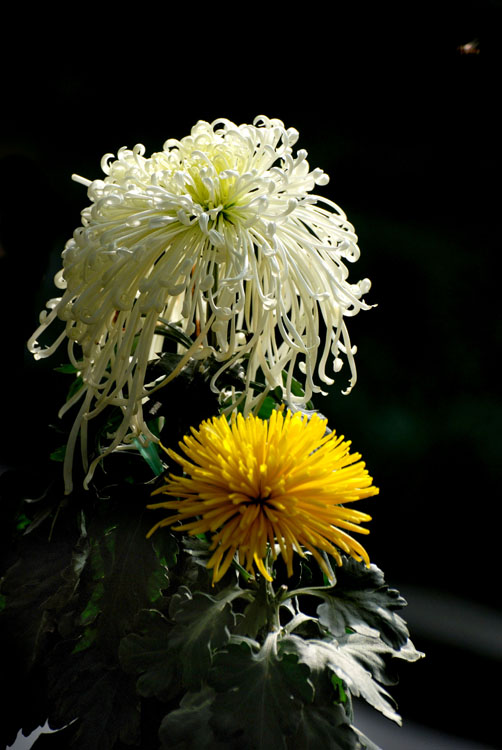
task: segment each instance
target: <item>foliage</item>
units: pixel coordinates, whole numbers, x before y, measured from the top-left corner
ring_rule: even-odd
[[[327,587],[318,566],[297,558],[292,579],[286,577],[283,564],[276,563],[273,582],[253,578],[235,564],[214,587],[207,569],[208,541],[164,530],[148,540],[145,535],[157,519],[145,507],[156,484],[154,455],[144,456],[151,475],[138,471],[137,458],[126,452],[108,457],[105,471],[96,475],[92,489],[64,497],[59,463],[53,461],[38,500],[28,497],[25,472],[8,472],[0,479],[2,524],[12,530],[11,547],[4,557],[0,612],[3,676],[9,687],[0,734],[0,745],[12,744],[20,728],[27,734],[48,719],[54,733],[41,735],[34,748],[82,750],[120,750],[125,747],[170,750],[257,750],[324,747],[328,750],[353,750],[377,747],[355,728],[351,696],[360,696],[391,720],[401,721],[386,688],[395,681],[388,664],[396,659],[414,661],[421,656],[411,644],[404,621],[397,613],[406,602],[385,584],[382,571],[347,558],[340,569],[333,564],[337,582]],[[169,413],[169,441],[173,446],[189,425],[205,417],[212,403],[209,385],[211,372],[191,363],[170,388],[157,391],[153,421]],[[186,400],[195,385],[199,393],[201,409]],[[168,369],[177,356],[169,355],[156,366]]]

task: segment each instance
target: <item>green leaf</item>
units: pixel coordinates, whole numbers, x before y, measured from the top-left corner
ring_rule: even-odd
[[[168,569],[173,568],[176,564],[179,552],[179,546],[176,538],[169,530],[164,528],[161,534],[155,534],[152,538],[153,547],[162,565]]]
[[[284,637],[281,642],[281,651],[296,654],[300,662],[308,665],[313,672],[317,673],[330,669],[342,680],[353,695],[362,697],[371,705],[396,723],[401,724],[401,719],[394,709],[391,698],[385,689],[374,680],[370,672],[365,669],[353,655],[350,650],[345,648],[335,640],[324,640],[314,639],[306,640],[294,635]],[[366,638],[366,647],[368,651],[375,650],[367,659],[376,662],[381,661],[381,647],[387,648],[387,652],[392,651],[383,644],[379,638]]]
[[[345,654],[349,654],[361,664],[379,682],[386,685],[396,684],[397,680],[389,671],[387,664],[388,657],[398,658],[412,663],[423,657],[422,653],[417,651],[410,640],[398,650],[392,649],[378,637],[362,635],[355,633],[345,635],[338,639],[338,644]]]
[[[138,438],[134,438],[133,442],[142,457],[148,464],[155,476],[161,476],[164,472],[164,467],[160,459],[157,446],[155,443],[151,442],[146,446],[142,444]]]
[[[293,377],[291,380],[291,393],[295,396],[303,398],[305,394],[303,389],[300,383]],[[288,378],[287,372],[283,371],[282,376],[284,386],[286,386]]]
[[[2,583],[2,592],[6,598],[6,605],[1,615],[3,623],[12,636],[11,645],[18,644],[25,657],[27,666],[34,660],[46,634],[52,631],[53,624],[49,615],[45,615],[46,610],[54,610],[66,604],[78,580],[78,574],[74,562],[74,554],[69,542],[61,542],[47,543],[34,538],[27,537],[19,559],[8,571]]]
[[[257,416],[261,419],[265,420],[269,419],[272,413],[276,407],[276,402],[274,398],[267,396],[262,403]]]
[[[147,609],[162,598],[162,590],[168,587],[166,566],[159,559],[150,540],[145,539],[148,528],[146,513],[142,507],[132,508],[126,506],[117,525],[108,517],[93,522],[89,528],[90,548],[89,561],[78,591],[79,596],[75,611],[76,630],[66,635],[73,637],[78,636],[79,640],[74,643],[74,654],[87,649],[95,643],[104,653],[108,652],[114,660],[121,637],[131,628],[137,613],[143,609]]]
[[[350,750],[361,750],[357,735],[350,725],[343,707],[339,705],[326,705],[302,704],[298,731],[288,744],[288,748],[306,750]]]
[[[28,527],[31,523],[31,519],[30,519],[23,513],[22,513],[17,517],[16,522],[16,530],[21,531]]]
[[[200,535],[196,537],[190,536],[183,536],[182,541],[183,547],[190,556],[194,563],[202,567],[207,568],[207,563],[212,555],[213,553],[210,549],[210,545],[208,541]]]
[[[3,698],[2,722],[0,728],[0,746],[10,745],[21,728],[28,732],[45,722],[47,714],[45,677],[40,665],[48,656],[48,650],[57,634],[62,614],[73,602],[74,591],[78,586],[82,568],[82,560],[86,555],[86,542],[84,534],[61,541],[48,542],[34,534],[21,538],[19,549],[19,557],[14,565],[8,570],[2,583],[2,593],[5,605],[0,615],[0,662],[2,666],[2,678],[9,687]]]
[[[182,587],[177,598],[173,597],[170,613],[175,622],[169,641],[170,649],[178,651],[182,667],[183,684],[191,689],[200,687],[201,681],[207,673],[211,664],[212,651],[222,647],[229,641],[230,631],[235,624],[235,617],[230,603],[231,599],[243,593],[238,587],[232,590],[233,596],[224,592],[216,597],[198,592],[192,595],[186,587]]]
[[[76,723],[73,723],[68,726],[60,730],[49,733],[45,732],[42,732],[31,747],[31,750],[68,750],[71,745],[72,739],[75,734],[78,727]]]
[[[92,748],[98,750],[112,750],[119,740],[129,745],[135,744],[139,737],[139,701],[135,691],[134,679],[115,666],[108,663],[99,650],[94,649],[75,654],[68,651],[71,644],[62,642],[53,650],[48,672],[49,724],[51,728],[63,727],[78,719],[78,727],[70,745],[73,750],[88,750]]]
[[[70,363],[66,363],[62,365],[54,368],[54,371],[59,372],[66,374],[76,374],[78,371],[76,367]]]
[[[166,573],[154,551],[151,540],[145,539],[150,521],[146,518],[146,514],[141,507],[137,513],[124,514],[116,528],[104,535],[101,531],[100,544],[104,567],[102,609],[98,638],[102,646],[115,650],[121,638],[131,626],[137,612],[142,609],[147,609],[155,598],[160,596],[163,583],[167,585]]]
[[[342,703],[346,703],[348,699],[343,686],[343,682],[336,674],[332,674],[331,678],[331,682],[334,688],[338,695],[338,701],[336,702]]]
[[[358,738],[361,746],[362,750],[383,750],[378,746],[364,734],[360,730],[355,727],[352,727]]]
[[[405,621],[394,611],[406,606],[406,602],[396,590],[391,589],[386,585],[382,571],[373,564],[369,568],[351,558],[344,558],[344,564],[336,570],[337,584],[330,589],[326,590],[323,596],[325,600],[317,609],[320,623],[333,635],[337,637],[344,635],[347,627],[364,635],[371,635],[375,629],[385,642],[397,650],[408,642],[409,634]]]
[[[140,613],[138,628],[140,632],[127,635],[122,639],[119,649],[119,658],[122,666],[125,671],[132,674],[141,675],[137,681],[136,686],[137,692],[144,697],[156,696],[163,701],[173,696],[173,688],[179,688],[178,674],[179,670],[178,655],[169,648],[169,637],[172,626],[166,618],[157,610],[145,610]]]
[[[51,452],[49,457],[51,461],[59,462],[63,462],[65,457],[66,451],[66,444],[61,446],[60,446],[52,452]]]
[[[252,638],[256,638],[261,629],[265,627],[269,618],[270,608],[267,600],[266,589],[262,585],[254,594],[249,603],[244,610],[243,616],[240,618],[234,633],[245,635]]]
[[[307,666],[299,663],[295,655],[278,655],[276,645],[278,633],[270,633],[258,653],[254,652],[250,644],[244,640],[238,645],[230,644],[225,651],[216,655],[209,681],[218,693],[214,701],[212,725],[217,731],[217,737],[231,737],[241,732],[244,747],[256,750],[283,750],[287,747],[286,738],[296,732],[300,718],[300,708],[303,702],[313,699],[313,688],[309,680],[309,670]]]
[[[82,377],[78,376],[74,380],[69,389],[66,397],[66,401],[68,401],[83,387],[84,383]]]
[[[211,708],[214,696],[214,690],[206,686],[196,693],[188,692],[181,700],[179,709],[173,711],[164,718],[160,727],[159,736],[163,750],[233,750],[237,750],[242,747],[241,741],[230,742],[226,741],[221,742],[215,738],[214,733],[209,723],[212,716]]]

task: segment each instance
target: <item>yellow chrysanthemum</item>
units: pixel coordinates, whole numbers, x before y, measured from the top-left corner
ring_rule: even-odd
[[[341,551],[370,565],[366,550],[346,532],[370,533],[359,523],[371,520],[371,516],[344,505],[379,493],[358,454],[349,452],[350,442],[332,432],[326,435],[326,421],[315,414],[309,418],[301,413],[274,411],[268,421],[249,415],[246,419],[239,413],[230,423],[222,416],[205,421],[179,444],[188,458],[169,450],[168,454],[183,467],[185,476],[171,476],[155,494],[162,493],[179,498],[148,506],[178,511],[154,525],[149,536],[158,528],[183,521],[175,530],[184,530],[193,535],[209,532],[212,536],[211,550],[215,550],[208,563],[208,568],[213,568],[213,583],[222,578],[237,553],[241,564],[252,574],[254,564],[267,579],[272,580],[264,562],[269,548],[274,560],[280,550],[291,576],[294,551],[304,557],[303,547],[310,551],[329,577],[329,571],[319,551],[328,552],[341,565]]]

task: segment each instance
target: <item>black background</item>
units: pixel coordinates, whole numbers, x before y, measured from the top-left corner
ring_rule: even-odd
[[[496,677],[501,657],[480,646],[484,638],[483,619],[477,620],[460,646],[451,635],[459,621],[473,611],[500,616],[500,364],[500,144],[501,2],[394,4],[307,6],[293,12],[285,6],[202,7],[121,9],[106,23],[97,9],[89,9],[48,33],[46,17],[5,25],[0,152],[0,254],[3,429],[3,463],[35,466],[44,454],[66,386],[52,368],[64,361],[64,347],[50,361],[34,363],[23,347],[47,298],[54,295],[51,277],[59,267],[59,255],[86,204],[85,188],[69,180],[72,172],[91,178],[99,177],[101,155],[142,141],[148,153],[161,149],[166,138],[185,136],[196,121],[226,117],[238,123],[251,122],[257,114],[278,117],[301,132],[297,148],[307,148],[311,167],[321,166],[332,179],[322,193],[342,205],[360,237],[361,259],[350,271],[353,281],[368,276],[374,284],[366,300],[379,305],[348,322],[351,337],[356,344],[359,382],[349,397],[340,393],[347,386],[343,369],[328,396],[315,404],[364,456],[381,494],[364,505],[373,516],[367,550],[392,583],[409,592],[412,637],[428,659],[405,669],[397,694],[404,717],[458,736],[498,746]],[[413,591],[428,592],[414,631]],[[478,39],[480,54],[461,54],[460,45]],[[434,601],[453,602],[436,613]]]

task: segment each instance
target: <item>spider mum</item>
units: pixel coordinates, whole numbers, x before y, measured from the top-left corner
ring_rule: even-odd
[[[171,476],[157,492],[179,498],[147,506],[152,509],[164,508],[175,512],[155,525],[149,535],[159,528],[176,524],[175,529],[193,534],[210,533],[213,554],[208,563],[213,570],[213,583],[222,578],[237,553],[240,563],[251,573],[257,568],[266,579],[272,580],[265,563],[268,549],[274,560],[281,554],[287,566],[288,576],[293,574],[293,552],[305,557],[304,549],[309,550],[329,578],[330,573],[321,552],[329,553],[341,565],[341,551],[369,565],[369,558],[365,550],[348,532],[370,533],[359,523],[371,520],[371,516],[344,505],[378,493],[358,453],[349,453],[350,442],[332,432],[326,434],[327,421],[314,414],[310,417],[300,413],[274,411],[268,421],[250,415],[245,419],[240,413],[228,423],[224,415],[205,421],[179,444],[186,458],[170,450],[166,451],[183,469],[185,476]]]
[[[254,409],[265,395],[254,391],[252,383],[261,378],[267,390],[282,387],[287,403],[306,403],[313,393],[322,391],[318,381],[331,385],[346,356],[350,367],[349,391],[356,379],[354,353],[344,319],[370,307],[361,299],[371,282],[349,283],[346,262],[355,262],[359,256],[357,238],[343,211],[332,201],[311,193],[315,186],[329,182],[322,169],[310,169],[304,150],[292,153],[299,134],[294,128],[286,129],[280,120],[258,117],[252,125],[236,125],[227,120],[199,121],[186,138],[166,140],[163,150],[146,159],[142,145],[103,156],[104,179],[73,178],[87,186],[91,205],[82,211],[82,227],[77,229],[62,253],[63,267],[54,279],[63,296],[48,301],[40,326],[27,344],[37,359],[49,356],[66,339],[70,359],[82,378],[83,386],[61,411],[82,402],[67,447],[64,472],[69,487],[75,443],[80,432],[84,464],[87,468],[86,424],[110,404],[122,409],[122,420],[102,456],[137,434],[156,441],[143,420],[142,404],[147,396],[177,375],[190,358],[214,357],[222,363],[211,384],[216,393],[223,371],[239,361],[245,365],[245,379],[233,405],[241,399],[245,415]],[[175,370],[161,381],[146,382],[147,364],[163,350],[158,324],[174,323],[191,342]],[[64,330],[46,349],[37,341],[57,318],[64,322]],[[304,377],[304,398],[292,394],[293,372],[297,364]],[[98,456],[89,469],[88,481],[98,460]]]

